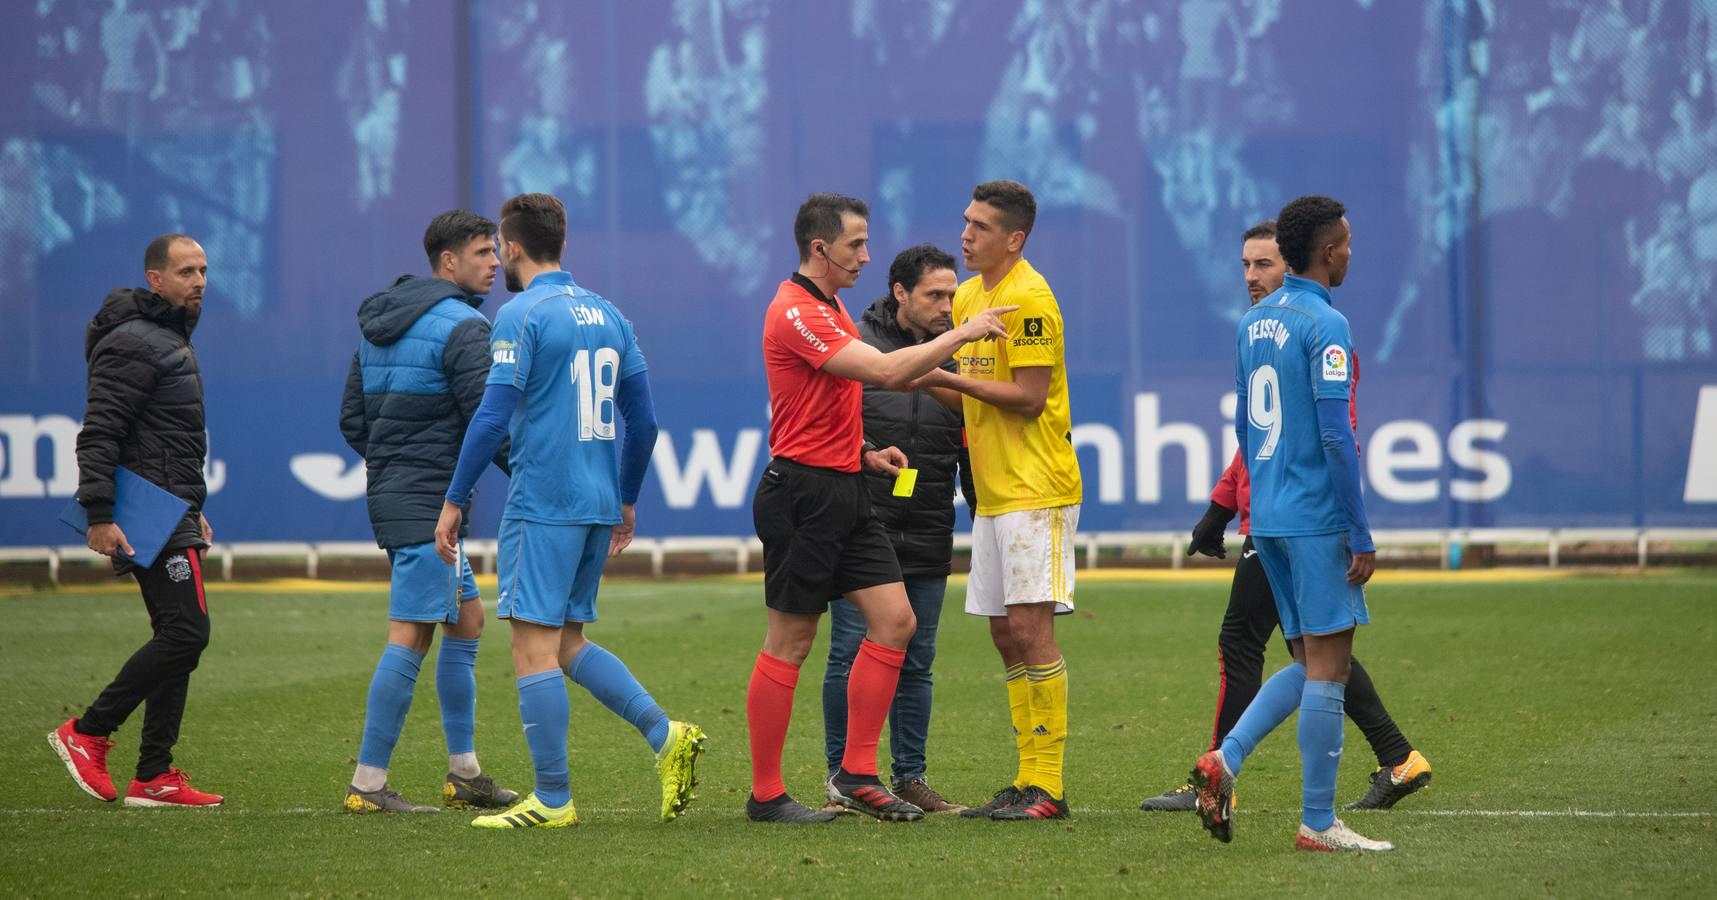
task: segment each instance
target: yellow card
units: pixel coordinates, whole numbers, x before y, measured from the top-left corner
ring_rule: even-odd
[[[899,471],[892,493],[897,497],[907,498],[912,496],[915,488],[918,473],[916,469],[902,467]]]

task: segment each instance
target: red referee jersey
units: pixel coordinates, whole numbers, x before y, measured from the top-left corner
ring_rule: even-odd
[[[859,472],[863,439],[862,383],[821,371],[827,360],[857,336],[856,326],[837,298],[826,298],[811,280],[797,274],[782,283],[766,314],[763,332],[763,350],[771,409],[769,444],[772,456],[790,459],[801,464],[847,472]]]
[[[1239,534],[1249,535],[1250,505],[1250,487],[1249,476],[1238,450],[1211,493],[1211,501],[1227,508],[1239,511]],[[1360,376],[1358,355],[1354,353],[1351,357],[1352,374],[1349,399],[1350,421],[1355,434],[1356,452],[1358,447],[1357,436],[1357,386]]]

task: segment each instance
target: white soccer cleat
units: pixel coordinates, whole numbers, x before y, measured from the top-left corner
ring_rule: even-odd
[[[1354,832],[1340,820],[1336,819],[1330,828],[1323,831],[1314,831],[1302,823],[1295,839],[1296,850],[1314,852],[1357,851],[1381,852],[1394,850],[1393,843],[1369,839]]]

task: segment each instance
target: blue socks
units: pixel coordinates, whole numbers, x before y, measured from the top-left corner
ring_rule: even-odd
[[[669,734],[669,719],[665,713],[630,672],[620,659],[595,643],[587,641],[569,663],[565,673],[571,680],[583,687],[608,709],[638,729],[654,752],[660,752]]]
[[[474,753],[474,741],[476,686],[474,670],[479,644],[477,639],[463,639],[443,636],[437,659],[436,681],[445,738],[449,756],[465,753]]]
[[[1302,758],[1303,794],[1303,823],[1312,830],[1322,831],[1328,829],[1335,821],[1334,804],[1337,775],[1343,744],[1345,685],[1335,682],[1307,681],[1300,702],[1298,742]]]
[[[1272,675],[1264,684],[1223,742],[1221,748],[1224,760],[1233,775],[1238,776],[1244,760],[1264,737],[1284,721],[1302,702],[1302,695],[1305,691],[1307,673],[1304,664],[1296,662]]]
[[[551,669],[517,678],[520,703],[520,715],[536,775],[535,793],[538,800],[551,807],[561,807],[570,802],[570,788],[567,737],[570,713],[567,693],[560,670]]]
[[[406,647],[389,643],[378,662],[367,696],[365,720],[359,756],[359,764],[386,770],[408,713],[423,656]]]

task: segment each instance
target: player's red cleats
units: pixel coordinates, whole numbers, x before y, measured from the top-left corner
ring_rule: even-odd
[[[220,795],[201,791],[189,785],[189,777],[176,767],[149,781],[132,780],[123,804],[132,807],[159,807],[172,806],[201,807],[222,805],[224,798]]]
[[[106,738],[81,734],[74,729],[74,718],[68,720],[47,736],[49,744],[65,765],[69,774],[80,789],[99,800],[113,801],[117,794],[107,769],[106,757],[113,743]]]

